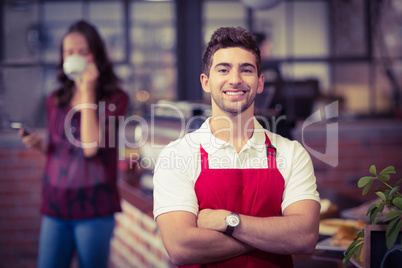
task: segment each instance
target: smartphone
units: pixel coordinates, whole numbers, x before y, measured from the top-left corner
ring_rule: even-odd
[[[23,135],[24,137],[29,135],[31,132],[28,127],[27,127],[23,124],[18,122],[14,122],[10,124],[12,129],[18,129],[16,130],[23,129]]]

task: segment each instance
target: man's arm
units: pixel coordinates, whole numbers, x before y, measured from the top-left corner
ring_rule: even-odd
[[[233,237],[255,248],[268,252],[283,254],[311,254],[314,250],[318,240],[319,216],[320,205],[317,201],[309,200],[301,200],[290,205],[285,209],[283,216],[271,217],[256,217],[240,215],[241,221],[241,225],[234,230]],[[208,210],[203,210],[199,213],[197,223],[199,227],[222,231],[226,230],[225,217],[231,212],[224,210]]]
[[[252,250],[251,247],[231,237],[225,235],[218,231],[197,227],[197,220],[195,215],[189,212],[183,211],[175,211],[159,215],[156,219],[164,244],[172,262],[177,266],[208,263],[220,261],[238,256]]]

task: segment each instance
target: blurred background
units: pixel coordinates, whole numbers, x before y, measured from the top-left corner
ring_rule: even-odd
[[[48,93],[56,87],[55,71],[61,39],[67,28],[72,22],[84,18],[97,26],[106,43],[116,70],[124,82],[124,88],[131,96],[133,110],[139,110],[142,102],[152,103],[162,99],[171,101],[182,100],[208,100],[209,96],[203,96],[199,81],[201,66],[200,60],[206,43],[215,29],[221,26],[242,26],[258,35],[266,69],[275,71],[272,76],[268,75],[266,80],[278,79],[277,72],[285,82],[313,79],[318,81],[317,97],[342,100],[341,113],[345,116],[392,116],[401,105],[400,94],[402,68],[401,15],[401,1],[384,0],[366,1],[353,0],[328,1],[312,0],[278,1],[226,0],[210,1],[206,0],[176,1],[91,1],[54,1],[10,0],[2,1],[0,58],[1,62],[0,85],[0,127],[7,128],[12,121],[21,121],[33,127],[45,126],[43,102]],[[264,3],[259,8],[258,2]]]
[[[339,212],[344,205],[338,204],[339,199],[354,205],[365,200],[357,186],[358,178],[367,175],[371,163],[380,169],[392,164],[401,175],[402,160],[402,1],[398,0],[162,0],[69,0],[5,0],[0,2],[0,235],[0,267],[35,267],[37,238],[39,224],[40,180],[44,159],[38,154],[24,149],[11,125],[17,121],[40,131],[46,127],[45,98],[56,86],[56,67],[61,39],[69,25],[76,20],[84,19],[95,25],[104,39],[115,70],[122,80],[122,86],[131,98],[129,114],[148,118],[154,104],[176,104],[188,118],[194,115],[208,116],[209,110],[209,95],[204,94],[200,85],[201,59],[205,47],[212,33],[220,26],[242,26],[255,34],[260,45],[266,82],[264,93],[256,100],[256,111],[267,128],[274,128],[269,123],[283,115],[287,118],[276,124],[277,132],[289,138],[299,140],[310,152],[315,166],[318,186],[322,197],[329,198]],[[157,156],[160,146],[151,146],[148,142],[140,148],[124,148],[123,156],[120,160],[122,201],[124,212],[118,215],[118,223],[112,248],[111,267],[170,267],[169,261],[152,218],[152,165],[140,160]],[[154,144],[163,145],[181,135],[164,130],[181,130],[176,117],[163,110],[156,110],[157,122],[154,132],[157,137]],[[123,131],[127,139],[141,140],[142,130],[134,126]]]

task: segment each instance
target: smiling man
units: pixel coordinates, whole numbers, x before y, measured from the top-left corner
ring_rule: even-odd
[[[257,95],[263,91],[264,77],[261,73],[260,51],[252,35],[242,28],[224,27],[218,29],[212,36],[203,58],[203,73],[200,78],[203,90],[211,94],[212,114],[199,129],[168,145],[160,154],[154,176],[154,213],[164,244],[173,263],[179,266],[210,267],[293,267],[291,254],[308,254],[313,252],[318,238],[319,212],[319,199],[313,167],[308,152],[296,141],[291,141],[262,128],[254,117],[254,101]],[[190,164],[183,169],[173,163],[169,165],[163,164],[173,156]]]

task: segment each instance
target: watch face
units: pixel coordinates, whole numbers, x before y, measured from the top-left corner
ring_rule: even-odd
[[[236,226],[238,225],[240,220],[238,216],[236,215],[229,215],[227,218],[227,224],[230,226]]]

